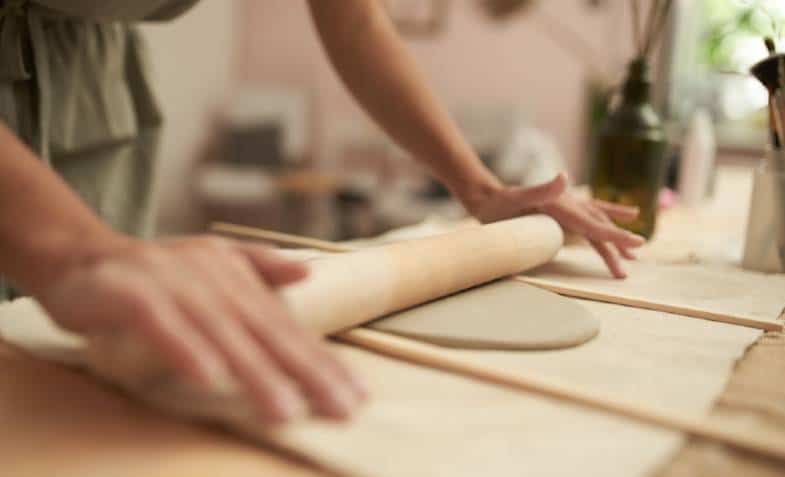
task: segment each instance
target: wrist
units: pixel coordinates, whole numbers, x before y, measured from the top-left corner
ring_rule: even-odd
[[[486,168],[473,174],[468,175],[465,179],[456,181],[450,187],[456,196],[470,214],[477,216],[478,211],[483,209],[488,200],[504,189],[504,185]]]
[[[71,230],[47,234],[43,240],[37,241],[30,253],[32,266],[18,284],[28,293],[35,296],[57,283],[60,279],[75,270],[99,262],[105,257],[114,253],[118,250],[132,246],[134,239],[119,233],[102,224],[94,228],[82,230]]]

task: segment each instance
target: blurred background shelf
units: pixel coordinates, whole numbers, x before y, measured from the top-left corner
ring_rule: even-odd
[[[310,23],[305,3],[285,0],[205,0],[175,24],[144,26],[168,123],[160,168],[159,227],[161,234],[201,231],[209,220],[229,220],[333,239],[372,234],[435,214],[461,215],[461,208],[361,113],[330,67]],[[389,10],[434,89],[447,104],[484,161],[509,183],[535,183],[562,169],[578,184],[584,182],[592,154],[592,137],[632,52],[628,2],[595,0],[409,1],[388,1]],[[785,1],[675,0],[675,13],[664,42],[656,56],[657,104],[667,122],[677,161],[686,127],[698,111],[708,112],[714,123],[719,162],[758,161],[765,143],[765,91],[744,74],[748,65],[765,55],[760,37],[785,17]],[[677,186],[677,175],[671,174],[671,186]]]

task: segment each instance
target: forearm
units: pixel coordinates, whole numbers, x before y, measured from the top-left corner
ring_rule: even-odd
[[[478,158],[444,108],[427,86],[426,80],[395,30],[380,2],[375,0],[344,0],[337,2],[310,0],[311,12],[325,48],[338,73],[349,89],[370,115],[403,147],[428,166],[434,175],[466,204],[470,203],[499,188],[499,182]]]
[[[0,122],[0,272],[24,290],[32,292],[54,280],[70,263],[89,259],[90,255],[118,242],[121,238],[101,222],[58,176],[21,143],[16,136]]]

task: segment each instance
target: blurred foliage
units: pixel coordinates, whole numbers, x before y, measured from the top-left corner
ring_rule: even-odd
[[[739,56],[739,49],[753,41],[757,41],[762,46],[762,37],[769,36],[781,40],[785,31],[785,1],[781,0],[701,0],[704,5],[704,20],[706,28],[700,50],[701,62],[718,71],[740,72],[750,66]]]

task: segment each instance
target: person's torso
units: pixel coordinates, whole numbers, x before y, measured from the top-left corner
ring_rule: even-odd
[[[113,227],[123,232],[141,236],[150,234],[153,220],[152,182],[160,117],[145,66],[142,41],[131,24],[141,21],[169,20],[183,13],[199,0],[0,0],[0,121],[14,132],[57,171],[94,211]],[[0,301],[14,292],[0,276]]]
[[[147,20],[167,20],[182,14],[200,0],[69,0],[31,0],[32,3],[67,16],[88,20],[107,22],[117,21],[126,22],[133,22]]]
[[[169,20],[183,13],[199,0],[0,0],[0,120],[26,142],[41,158],[50,163],[98,214],[116,228],[129,233],[144,234],[149,230],[153,161],[157,131],[162,121],[146,67],[143,42],[133,26],[136,22]]]

